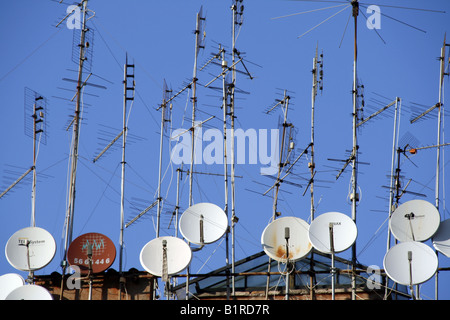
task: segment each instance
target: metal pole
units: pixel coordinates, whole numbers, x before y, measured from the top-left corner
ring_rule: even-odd
[[[196,19],[195,40],[194,68],[193,72],[192,89],[192,116],[191,137],[191,159],[189,177],[189,207],[193,206],[192,205],[193,185],[193,173],[195,146],[195,115],[197,98],[196,97],[197,68],[197,61],[199,46],[199,36],[200,32],[199,28],[200,20],[200,13],[197,13]],[[189,271],[190,267],[188,265],[187,269],[186,286],[186,300],[190,299],[189,298]]]
[[[439,90],[438,113],[438,121],[437,144],[437,150],[436,169],[436,173],[435,196],[435,204],[438,211],[440,206],[439,202],[440,174],[440,158],[441,136],[441,126],[442,118],[441,120],[442,114],[441,116],[442,110],[442,85],[444,76],[445,68],[445,54],[446,38],[444,35],[444,41],[443,45],[441,49],[440,62]],[[435,299],[438,300],[438,272],[436,272],[435,277]],[[436,254],[439,255],[438,251],[436,251]]]
[[[32,193],[31,200],[32,200],[31,225],[33,227],[35,227],[35,215],[36,193],[36,122],[37,118],[36,109],[36,101],[33,106],[33,120],[34,118],[33,125],[33,172]]]
[[[352,175],[352,219],[356,224],[356,208],[358,199],[357,188],[357,167],[358,163],[357,160],[358,156],[357,133],[356,124],[357,126],[357,57],[357,18],[359,11],[359,5],[358,0],[352,0],[354,23],[354,47],[353,78],[353,144]],[[352,273],[351,283],[352,287],[352,300],[356,300],[356,283],[355,274]],[[356,241],[352,246],[352,269],[356,268],[355,267],[356,261]]]
[[[66,225],[64,249],[64,255],[62,263],[63,270],[60,299],[62,299],[64,285],[63,281],[67,265],[67,253],[68,247],[72,240],[73,223],[74,219],[75,192],[76,175],[78,155],[79,133],[81,106],[81,95],[84,58],[85,50],[85,40],[86,26],[87,4],[88,0],[82,0],[83,12],[83,18],[80,41],[79,67],[78,70],[77,93],[76,105],[73,124],[73,142],[71,160],[70,182],[69,201],[66,216]]]
[[[397,129],[398,109],[398,103],[400,102],[400,98],[396,97],[395,108],[394,121],[393,138],[392,147],[391,164],[390,189],[390,194],[388,214],[390,218],[394,210],[394,183],[395,179],[394,172],[395,161],[396,149],[397,134],[398,128]],[[387,248],[386,253],[390,249],[391,235],[390,230],[388,230],[387,239]],[[384,299],[387,299],[388,289],[388,283],[389,279],[386,276],[385,295]]]
[[[120,247],[119,268],[120,279],[119,288],[119,300],[121,300],[121,294],[122,288],[124,284],[125,279],[123,277],[123,249],[124,243],[123,239],[124,229],[124,207],[125,177],[125,151],[127,132],[128,128],[127,127],[126,115],[127,111],[127,106],[128,94],[127,96],[128,88],[128,58],[126,55],[126,62],[124,66],[124,87],[123,110],[123,119],[122,142],[122,159],[121,164],[122,168],[121,177],[121,198],[120,221],[120,230],[119,243]],[[134,90],[134,79],[132,89]]]
[[[162,200],[161,195],[161,185],[162,163],[163,141],[164,130],[165,120],[164,114],[167,106],[166,105],[166,101],[164,100],[162,104],[161,113],[161,120],[160,141],[159,166],[158,180],[157,203],[157,219],[156,236],[158,239],[159,235],[160,227],[161,203]]]
[[[222,106],[223,116],[223,147],[224,151],[223,155],[224,159],[224,212],[228,218],[228,199],[229,195],[228,184],[228,171],[227,148],[227,116],[228,100],[226,79],[227,63],[225,59],[225,51],[221,47],[222,69],[222,75],[223,97],[223,102]],[[230,287],[229,266],[229,228],[227,228],[226,235],[226,255],[227,277],[227,300],[231,299],[230,298]]]
[[[334,223],[330,223],[329,226],[330,241],[331,259],[331,264],[332,283],[332,300],[335,300],[335,272],[336,274],[335,265],[335,260],[334,243],[333,224]]]
[[[234,134],[235,102],[236,71],[235,62],[235,44],[236,40],[235,33],[236,20],[237,8],[237,0],[235,0],[231,8],[232,10],[232,75],[230,107],[231,125],[231,199],[232,211],[231,222],[232,244],[232,274],[236,273],[235,272],[235,222],[236,218],[235,211],[235,140]],[[233,274],[232,279],[232,294],[234,297],[235,291],[235,278]]]

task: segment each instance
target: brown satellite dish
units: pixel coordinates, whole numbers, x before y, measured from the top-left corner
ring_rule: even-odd
[[[89,255],[91,255],[92,265],[92,273],[99,273],[109,268],[114,262],[116,255],[116,249],[114,243],[109,238],[102,234],[98,233],[86,233],[73,240],[69,247],[67,255],[68,262],[70,266],[75,266],[80,268],[80,273],[85,274],[89,273],[90,263]]]

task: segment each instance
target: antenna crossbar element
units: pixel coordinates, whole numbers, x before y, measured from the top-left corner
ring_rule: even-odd
[[[31,167],[21,176],[12,184],[4,191],[0,194],[0,198],[1,198],[16,185],[23,179],[33,170],[34,170],[34,167]]]
[[[435,145],[427,146],[415,148],[411,148],[404,151],[410,152],[411,154],[415,154],[418,150],[422,150],[425,149],[441,147],[445,146],[450,145],[450,143],[443,143],[445,144]]]
[[[123,130],[105,147],[93,160],[94,164],[95,163],[116,141],[123,135],[124,131]]]
[[[410,121],[411,124],[415,122],[430,112],[436,108],[440,107],[441,105],[441,103],[437,102],[439,103],[437,103],[424,112],[413,119],[411,120]]]
[[[273,185],[263,194],[264,196],[271,190],[280,182],[284,180],[291,172],[291,170],[293,167],[307,151],[309,147],[313,144],[309,144],[302,152],[294,161],[291,165],[286,171],[283,177],[279,178],[277,178],[277,180],[274,185]]]
[[[154,202],[140,213],[126,224],[125,226],[126,228],[128,227],[136,221],[150,210],[158,203],[158,200],[157,200]]]
[[[395,100],[374,113],[360,122],[356,124],[356,127],[358,127],[375,117],[381,113],[386,110],[390,107],[395,104],[397,100]]]
[[[175,139],[189,131],[191,131],[195,129],[195,128],[200,126],[204,123],[214,118],[215,118],[215,116],[211,116],[211,117],[196,124],[192,127],[188,129],[187,129],[184,131],[175,136],[171,137],[171,139]]]
[[[222,73],[221,73],[206,84],[203,86],[207,87],[216,80],[220,77],[224,75],[230,70],[232,70],[237,64],[243,60],[243,58],[240,58],[239,60],[234,63],[229,67],[228,68],[227,70],[222,71]]]
[[[193,81],[192,81],[189,83],[174,95],[170,98],[164,101],[162,105],[161,105],[155,110],[159,111],[163,106],[164,103],[165,105],[165,106],[173,100],[179,95],[187,89],[192,87],[192,84],[195,82]]]

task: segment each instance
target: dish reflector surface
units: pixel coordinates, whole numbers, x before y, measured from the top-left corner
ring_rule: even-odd
[[[24,285],[25,283],[23,277],[18,274],[13,273],[9,273],[1,276],[0,277],[0,300],[5,300],[8,295],[14,290]]]
[[[330,241],[330,223],[333,227],[333,236],[334,252],[341,252],[347,249],[355,242],[357,235],[357,228],[353,220],[348,216],[342,213],[336,212],[329,212],[321,215],[314,219],[311,224],[309,230],[309,239],[313,246],[319,251],[323,253],[332,253]]]
[[[80,267],[80,274],[87,274],[89,271],[88,246],[92,246],[92,273],[99,273],[104,271],[112,265],[116,256],[116,249],[114,243],[105,235],[98,233],[87,233],[78,237],[74,240],[71,243],[68,250],[67,257],[69,265]]]
[[[438,261],[437,256],[433,250],[424,243],[410,241],[408,242],[401,242],[389,249],[384,258],[383,262],[386,273],[392,280],[400,284],[407,285],[415,285],[428,281],[435,273],[438,266]]]
[[[440,221],[440,215],[436,207],[432,204],[424,200],[412,200],[402,204],[393,212],[389,222],[389,226],[392,233],[396,239],[402,242],[409,241],[425,241],[432,237],[439,227]]]
[[[143,268],[148,272],[156,276],[163,276],[163,264],[164,260],[163,247],[164,240],[166,244],[167,264],[167,275],[172,275],[180,272],[188,266],[192,257],[192,250],[186,242],[179,238],[168,236],[156,238],[147,243],[142,249],[140,255],[140,261]]]
[[[446,219],[440,223],[440,225],[437,231],[434,235],[432,239],[433,245],[435,249],[446,256],[450,258],[450,219]]]
[[[181,234],[190,242],[198,245],[202,244],[200,237],[200,225],[202,220],[203,228],[203,244],[213,243],[222,237],[226,231],[228,226],[227,216],[223,210],[215,204],[209,203],[199,203],[190,207],[184,211],[179,221]]]
[[[308,238],[309,223],[297,217],[282,217],[271,222],[264,230],[261,237],[261,243],[266,254],[273,259],[285,263],[287,262],[286,237],[286,228],[289,228],[287,232],[289,236],[288,243],[288,248],[289,260],[293,262],[306,256],[311,251],[312,246]]]
[[[43,287],[36,285],[24,285],[12,291],[6,298],[6,300],[53,300],[52,295]]]
[[[51,262],[56,252],[56,244],[54,239],[48,231],[38,227],[29,227],[19,230],[10,237],[6,245],[5,252],[8,262],[15,268],[22,271],[32,271],[41,269]]]

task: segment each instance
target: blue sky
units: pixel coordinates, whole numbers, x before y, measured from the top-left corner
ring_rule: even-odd
[[[84,99],[85,106],[81,131],[74,227],[74,237],[89,232],[103,233],[114,241],[118,250],[120,202],[120,148],[116,147],[94,164],[92,160],[104,144],[120,132],[122,124],[123,69],[126,53],[136,66],[136,96],[130,116],[127,150],[125,221],[129,220],[155,200],[158,176],[160,112],[155,110],[162,100],[164,79],[175,93],[193,78],[195,17],[201,6],[206,17],[206,48],[200,51],[197,64],[202,65],[216,52],[219,43],[231,49],[231,1],[126,1],[91,1],[87,6],[96,13],[89,26],[94,30],[91,82],[107,88],[86,88]],[[344,8],[343,3],[303,1],[246,0],[243,24],[235,45],[244,55],[254,80],[238,73],[237,87],[250,94],[237,93],[236,129],[277,129],[281,115],[280,109],[267,116],[264,111],[281,97],[282,90],[289,90],[291,107],[288,120],[296,127],[296,148],[299,153],[310,143],[312,62],[317,46],[324,56],[324,89],[316,98],[315,131],[316,180],[315,197],[317,214],[333,211],[352,214],[348,196],[351,176],[348,168],[336,182],[335,176],[342,165],[327,159],[346,159],[352,146],[353,22],[346,23],[351,13],[350,7],[326,20]],[[0,41],[5,44],[0,54],[0,93],[2,97],[2,115],[0,119],[0,191],[4,189],[32,165],[32,139],[25,134],[24,87],[36,91],[48,99],[47,143],[40,145],[37,166],[36,225],[49,231],[55,239],[58,249],[50,265],[35,273],[44,275],[58,270],[63,252],[63,227],[67,196],[68,157],[72,132],[65,130],[74,107],[65,99],[73,97],[75,85],[62,79],[75,79],[77,66],[72,60],[74,34],[66,25],[55,26],[65,15],[68,4],[46,1],[9,1],[0,14]],[[447,1],[380,1],[381,23],[378,34],[368,28],[364,15],[358,17],[358,78],[364,86],[365,117],[400,96],[402,100],[399,140],[420,147],[436,144],[436,118],[432,117],[413,124],[409,121],[416,107],[426,109],[438,102],[439,68],[438,59],[445,34],[448,30],[450,6]],[[357,210],[357,258],[361,264],[383,266],[387,238],[388,191],[392,146],[393,120],[392,110],[368,122],[358,133],[361,162],[358,179],[360,200]],[[260,175],[261,163],[236,165],[236,214],[240,221],[236,225],[236,261],[261,250],[261,233],[272,217],[272,198],[261,196],[274,181]],[[14,232],[30,225],[31,205],[31,180],[23,181],[0,200],[0,242],[3,246]],[[405,185],[412,178],[407,190],[425,194],[419,198],[434,203],[436,149],[423,149],[400,163]],[[278,210],[285,216],[296,216],[308,221],[310,209],[309,191],[303,197],[305,178],[309,178],[308,157],[303,157],[289,181],[301,184],[302,188],[282,183]],[[139,253],[143,246],[155,237],[156,213],[155,208],[125,230],[125,252],[124,269],[140,268]],[[221,72],[219,66],[211,65],[199,74],[197,120],[204,120],[214,115],[205,128],[222,128],[221,93],[203,86]],[[165,201],[162,213],[160,235],[175,235],[174,225],[170,220],[176,198],[176,165],[169,161],[169,142],[165,139],[162,192]],[[196,174],[194,178],[193,203],[212,202],[223,207],[223,177]],[[225,241],[221,239],[193,255],[191,273],[211,271],[225,264]],[[171,129],[188,128],[191,117],[190,92],[186,91],[174,100]],[[450,218],[445,203],[448,162],[444,151],[442,159],[441,220]],[[440,299],[450,299],[448,270],[440,273]],[[189,182],[185,173],[181,182],[181,212],[188,207]],[[420,287],[423,299],[434,299],[434,278]],[[195,166],[197,172],[223,173],[223,165],[218,164]],[[18,272],[0,254],[0,274]],[[446,13],[381,6],[383,4],[440,11]],[[449,259],[439,254],[439,267],[449,267]],[[418,197],[411,194],[404,194],[401,203]],[[307,11],[311,12],[278,19],[273,18]],[[298,37],[325,20],[322,24],[304,36]],[[345,258],[352,256],[348,250],[339,255]],[[112,267],[118,269],[118,258]]]

